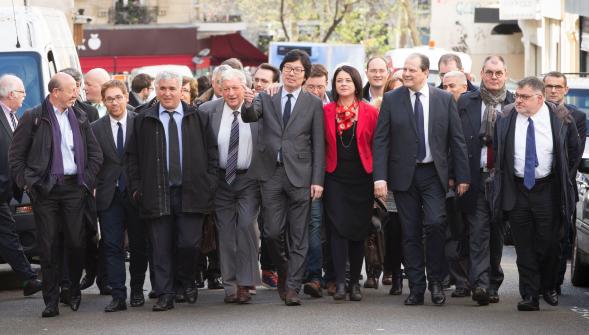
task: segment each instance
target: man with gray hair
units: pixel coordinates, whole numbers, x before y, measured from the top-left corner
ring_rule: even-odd
[[[458,100],[462,93],[466,92],[468,89],[467,80],[466,76],[463,72],[459,71],[451,71],[447,72],[443,78],[442,84],[442,88],[452,94],[455,101],[459,101]]]
[[[205,102],[220,99],[222,96],[221,77],[222,73],[232,68],[230,65],[222,64],[214,69],[211,78],[211,83],[212,87],[200,95],[196,100],[196,104],[197,106]]]
[[[144,220],[149,230],[155,274],[155,291],[159,299],[153,307],[153,311],[165,311],[173,308],[176,291],[173,286],[176,282],[180,283],[186,300],[190,303],[195,303],[198,295],[195,279],[195,264],[200,244],[205,214],[211,211],[217,180],[217,143],[208,119],[194,107],[181,101],[182,77],[175,73],[165,71],[158,74],[154,81],[158,103],[146,109],[136,116],[127,145],[128,173],[128,181],[127,190],[138,205],[140,218]]]
[[[212,127],[217,141],[219,158],[218,188],[215,197],[215,221],[218,233],[221,270],[225,292],[224,303],[248,303],[251,299],[248,287],[255,287],[260,281],[257,258],[257,238],[255,230],[256,219],[260,204],[260,192],[257,180],[250,177],[252,173],[248,171],[257,142],[259,129],[258,122],[244,124],[241,115],[245,92],[249,90],[243,70],[229,69],[221,74],[222,98],[202,104],[198,110],[207,116]]]
[[[556,106],[545,102],[544,84],[537,77],[527,77],[518,82],[515,97],[515,105],[509,105],[497,119],[495,144],[496,152],[495,168],[502,173],[499,185],[499,203],[500,209],[507,212],[516,249],[519,278],[519,289],[522,299],[517,306],[519,311],[539,311],[539,294],[550,305],[554,306],[558,304],[558,297],[555,288],[560,251],[559,237],[563,224],[570,224],[575,203],[574,189],[570,182],[571,176],[576,173],[576,165],[579,146],[578,135],[574,120],[563,105]]]
[[[18,124],[17,110],[21,107],[26,95],[25,88],[21,79],[13,75],[8,74],[0,77],[0,122],[2,126],[0,130],[0,156],[4,158],[0,160],[0,255],[13,269],[24,284],[23,292],[26,297],[41,290],[41,281],[37,278],[37,274],[33,271],[27,258],[24,253],[20,240],[15,228],[15,222],[9,204],[13,197],[20,201],[22,197],[22,192],[16,188],[12,181],[10,170],[7,158],[14,131]]]

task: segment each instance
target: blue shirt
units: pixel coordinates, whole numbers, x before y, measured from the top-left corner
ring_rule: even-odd
[[[182,119],[184,115],[183,111],[182,102],[174,109],[175,113],[173,115],[177,128],[178,132],[179,145],[180,161],[180,168],[182,169],[182,151]],[[159,107],[159,117],[164,129],[166,142],[166,159],[168,170],[169,172],[169,143],[168,128],[170,117],[165,108],[160,104]]]
[[[54,112],[59,125],[61,136],[61,150],[63,161],[64,175],[73,175],[77,174],[77,166],[75,162],[73,133],[69,122],[68,115],[69,112],[67,108],[63,113],[54,107]]]

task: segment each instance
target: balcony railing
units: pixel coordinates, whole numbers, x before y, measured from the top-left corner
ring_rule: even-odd
[[[143,6],[130,3],[128,5],[124,5],[117,3],[115,7],[109,8],[109,24],[122,25],[145,24],[156,23],[158,15],[158,6]]]

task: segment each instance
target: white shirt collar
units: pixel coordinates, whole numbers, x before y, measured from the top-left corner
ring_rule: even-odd
[[[286,98],[287,94],[292,94],[294,99],[297,100],[300,93],[302,90],[302,86],[296,90],[292,92],[287,92],[287,90],[283,87],[281,91],[281,97],[282,99]]]
[[[123,117],[119,120],[117,120],[114,118],[109,114],[109,118],[111,123],[111,125],[116,126],[118,122],[120,122],[122,126],[126,126],[127,116],[127,112],[125,109]]]
[[[422,88],[418,91],[426,98],[429,97],[429,86],[426,82]],[[409,90],[412,95],[416,93],[416,91],[414,91],[411,89],[409,89]]]
[[[241,108],[243,104],[243,103],[236,109],[235,110],[230,107],[225,101],[224,106],[224,112],[229,113],[232,115],[234,111],[236,111],[236,110],[241,112]]]

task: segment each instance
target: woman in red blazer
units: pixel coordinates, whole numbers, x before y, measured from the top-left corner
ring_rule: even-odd
[[[326,166],[323,201],[326,226],[329,232],[334,270],[336,277],[336,289],[335,300],[344,300],[346,296],[345,280],[346,262],[350,263],[350,277],[349,299],[355,302],[362,299],[359,283],[359,279],[364,255],[364,241],[371,229],[371,216],[373,203],[374,185],[372,174],[372,145],[378,114],[374,107],[362,101],[362,81],[359,73],[355,68],[345,65],[336,69],[332,82],[332,90],[334,102],[324,106],[324,116]]]

